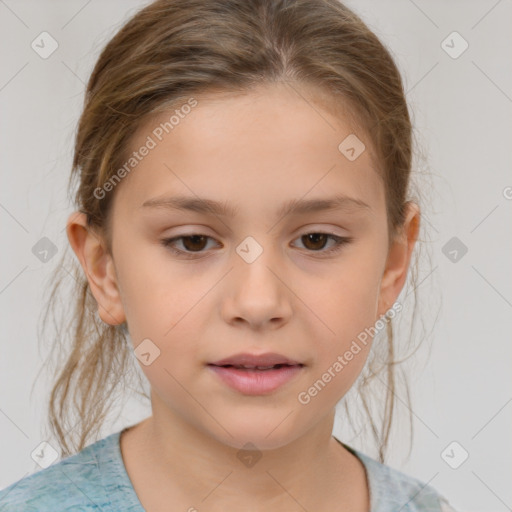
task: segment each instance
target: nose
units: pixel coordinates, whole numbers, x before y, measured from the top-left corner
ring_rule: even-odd
[[[236,259],[233,270],[228,274],[223,292],[222,313],[224,321],[232,325],[247,323],[250,328],[257,330],[266,329],[277,329],[288,323],[292,315],[291,297],[294,293],[289,289],[290,284],[278,266],[267,257],[264,251],[254,262],[248,263],[236,255]]]

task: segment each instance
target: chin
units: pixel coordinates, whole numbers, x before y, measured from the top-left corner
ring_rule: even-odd
[[[297,422],[293,417],[293,414],[288,416],[278,409],[273,413],[255,413],[240,414],[240,411],[231,415],[222,415],[222,427],[216,424],[214,431],[210,429],[210,435],[222,443],[237,449],[251,449],[249,448],[243,448],[249,443],[260,450],[269,450],[278,449],[287,445],[299,437],[302,432]]]

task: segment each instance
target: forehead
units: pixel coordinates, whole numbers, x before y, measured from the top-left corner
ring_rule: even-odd
[[[307,90],[285,84],[277,84],[272,86],[263,86],[246,93],[212,93],[194,96],[195,106],[180,110],[179,104],[168,111],[151,116],[137,131],[133,137],[126,157],[146,145],[153,146],[116,188],[116,200],[131,210],[137,209],[149,199],[167,194],[187,195],[213,198],[232,205],[243,215],[244,206],[256,208],[260,214],[266,205],[276,209],[284,202],[301,198],[315,198],[327,195],[342,194],[354,197],[372,205],[374,211],[384,208],[384,194],[382,181],[374,168],[371,152],[371,142],[341,109],[334,113],[328,109],[324,98],[309,94]],[[346,148],[344,141],[353,142],[359,140],[366,148],[352,161],[340,149]],[[355,149],[361,151],[361,145]]]

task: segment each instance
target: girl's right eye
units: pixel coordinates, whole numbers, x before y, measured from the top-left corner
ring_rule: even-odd
[[[204,251],[205,240],[209,239],[213,240],[214,239],[206,235],[198,234],[192,234],[190,235],[184,235],[172,238],[162,240],[162,244],[167,248],[173,253],[180,256],[187,257],[194,257],[194,253],[199,253]],[[182,241],[190,241],[184,244],[184,250],[176,249],[173,245],[177,240]]]

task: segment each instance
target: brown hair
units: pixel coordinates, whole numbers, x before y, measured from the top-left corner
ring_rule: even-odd
[[[344,111],[363,134],[385,188],[390,240],[399,233],[403,224],[409,191],[412,162],[412,127],[400,74],[389,52],[359,17],[337,0],[159,0],[148,5],[138,12],[119,30],[102,51],[87,85],[85,100],[77,131],[69,190],[79,180],[74,199],[77,208],[86,214],[89,226],[104,234],[109,250],[112,246],[109,222],[113,193],[99,200],[94,192],[108,181],[123,164],[133,135],[148,116],[171,109],[204,92],[246,92],[257,85],[284,82],[316,92],[337,111]],[[44,317],[45,328],[52,310],[56,331],[52,357],[58,358],[55,368],[58,373],[48,404],[50,428],[58,440],[64,456],[80,450],[97,434],[122,384],[130,384],[133,374],[127,370],[134,367],[126,324],[113,326],[103,323],[97,313],[98,306],[78,262],[64,254],[56,274]],[[397,364],[392,323],[390,319],[386,326],[386,340],[375,343],[370,357],[354,388],[368,417],[381,462],[384,458],[394,414]],[[376,378],[379,389],[385,393],[380,421],[374,421],[368,385]],[[67,314],[58,293],[70,273],[74,279],[73,302]],[[54,320],[57,310],[69,321]],[[347,416],[352,423],[347,401],[343,399]],[[417,267],[411,264],[415,283]],[[66,270],[67,264],[74,267],[73,273]],[[73,413],[77,422],[71,426]]]

